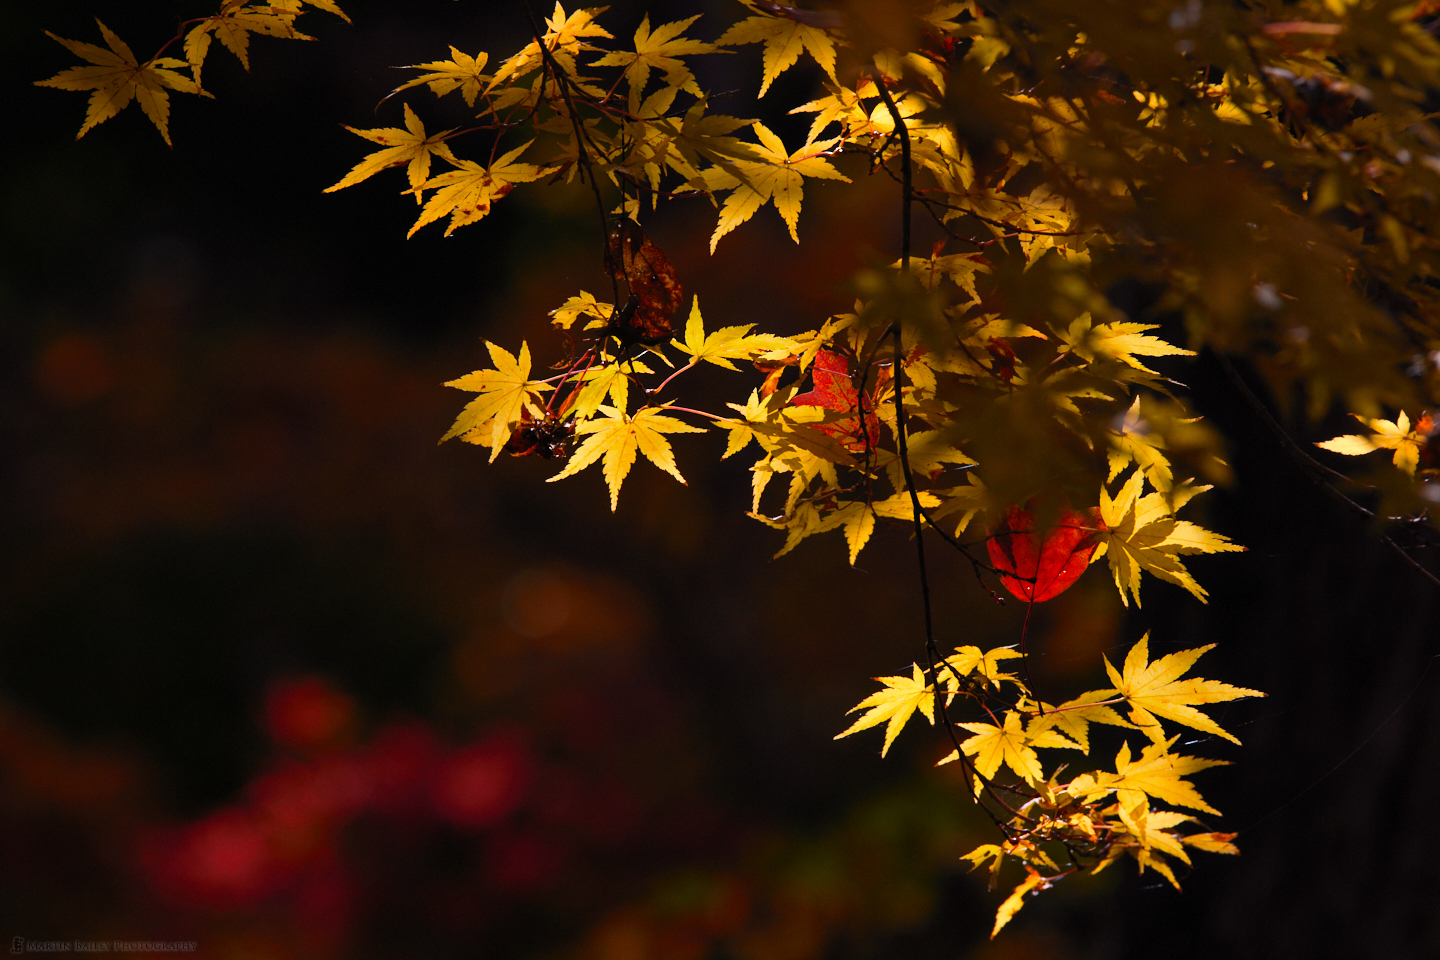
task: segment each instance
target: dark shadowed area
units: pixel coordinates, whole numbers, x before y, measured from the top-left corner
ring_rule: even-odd
[[[932,767],[950,744],[912,728],[882,762],[878,732],[833,741],[875,676],[904,672],[924,652],[913,549],[903,525],[882,530],[853,569],[838,533],[815,538],[774,562],[781,536],[746,517],[751,477],[715,433],[675,440],[687,487],[641,463],[611,513],[599,471],[547,485],[556,464],[437,442],[467,397],[441,385],[487,362],[482,338],[555,352],[547,314],[571,294],[605,285],[592,197],[581,187],[515,192],[478,226],[404,236],[416,212],[398,173],[324,195],[370,146],[341,128],[398,124],[397,65],[445,57],[448,44],[504,58],[528,38],[520,3],[347,1],[352,26],[317,11],[301,22],[318,43],[255,39],[250,72],[218,50],[204,68],[216,101],[173,97],[172,150],[133,107],[75,142],[84,96],[30,85],[73,63],[42,31],[95,43],[94,16],[147,53],[205,4],[70,0],[0,8],[0,50],[11,107],[0,188],[0,532],[0,936],[42,940],[197,940],[200,957],[277,960],[527,957],[644,960],[1417,957],[1440,956],[1440,835],[1429,807],[1440,786],[1440,597],[1289,463],[1210,356],[1162,364],[1233,443],[1234,486],[1211,495],[1206,524],[1248,545],[1248,554],[1194,558],[1211,604],[1150,580],[1143,609],[1124,609],[1102,568],[1035,612],[1036,682],[1049,700],[1105,683],[1100,654],[1115,661],[1147,630],[1156,654],[1215,642],[1202,674],[1271,694],[1215,711],[1244,747],[1206,740],[1193,748],[1236,765],[1203,773],[1201,785],[1245,855],[1201,860],[1181,894],[1127,862],[1036,899],[994,943],[987,939],[998,900],[958,857],[992,835],[957,770]],[[703,199],[677,203],[646,224],[713,326],[756,322],[793,334],[851,306],[850,276],[898,247],[895,185],[881,176],[845,192],[810,183],[797,247],[769,208],[707,253],[715,212]],[[959,558],[941,554],[932,569],[941,646],[1015,643],[1025,609],[992,602]],[[779,111],[819,89],[812,64],[788,72],[757,106],[758,50],[709,58],[701,81],[793,142],[810,123]],[[603,19],[615,34],[704,10],[695,34],[713,40],[743,9],[729,0],[623,2]],[[464,105],[416,89],[408,99],[435,127],[464,123]],[[728,397],[761,373],[716,371],[703,388]]]

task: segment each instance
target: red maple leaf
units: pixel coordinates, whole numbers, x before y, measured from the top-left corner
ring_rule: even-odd
[[[1097,544],[1097,533],[1106,528],[1095,507],[1080,513],[1064,507],[1056,524],[1042,539],[1033,515],[1028,510],[1012,505],[988,542],[989,557],[1007,591],[1019,599],[1029,602],[1040,602],[1051,599],[1071,586],[1088,565]]]
[[[857,410],[860,398],[852,383],[847,358],[822,348],[818,353],[812,367],[812,389],[806,393],[798,394],[789,402],[791,406],[809,405],[839,412],[849,412]],[[856,452],[865,449],[865,439],[859,435],[856,418],[850,417],[830,423],[808,425],[837,440],[848,450]],[[873,403],[868,395],[864,400],[865,420],[870,448],[874,449],[879,441],[879,419],[873,412]]]

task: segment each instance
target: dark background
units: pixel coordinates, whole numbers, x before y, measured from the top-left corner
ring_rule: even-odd
[[[881,762],[878,732],[832,741],[874,675],[904,671],[922,649],[912,554],[902,530],[882,530],[853,571],[835,534],[771,562],[778,536],[748,519],[745,463],[717,460],[717,435],[676,441],[688,487],[638,465],[611,516],[598,471],[550,486],[553,464],[436,443],[464,401],[440,384],[485,363],[481,337],[554,355],[545,313],[581,288],[603,289],[590,197],[581,190],[516,191],[484,222],[444,239],[438,224],[404,240],[416,211],[394,172],[335,195],[321,194],[371,146],[341,129],[399,124],[399,101],[374,106],[404,76],[389,66],[445,57],[448,44],[501,59],[527,39],[519,4],[347,2],[354,26],[316,12],[300,21],[318,44],[255,38],[249,75],[217,43],[204,70],[217,102],[172,94],[172,151],[134,106],[75,143],[85,96],[31,86],[74,62],[41,31],[98,43],[97,14],[144,57],[201,7],[90,1],[0,7],[7,103],[0,266],[0,530],[0,934],[35,939],[198,938],[203,957],[1079,957],[1440,956],[1435,795],[1440,782],[1436,593],[1292,468],[1208,357],[1166,366],[1231,442],[1236,485],[1208,496],[1204,521],[1249,545],[1250,553],[1192,561],[1212,603],[1147,579],[1144,610],[1122,610],[1102,570],[1092,571],[1031,624],[1038,683],[1056,696],[1103,684],[1099,653],[1116,660],[1147,629],[1157,653],[1218,642],[1197,672],[1271,694],[1216,711],[1243,748],[1205,739],[1194,752],[1235,761],[1199,781],[1245,852],[1238,860],[1201,855],[1181,894],[1125,865],[1038,897],[994,944],[985,940],[999,897],[959,870],[958,855],[991,836],[950,769],[933,771],[941,738],[909,731]],[[753,322],[796,333],[849,306],[845,280],[875,252],[896,249],[893,185],[877,179],[854,188],[809,184],[797,248],[769,209],[706,253],[714,212],[697,201],[648,222],[712,326]],[[755,105],[760,53],[705,58],[701,83],[796,143],[810,120],[781,112],[818,89],[806,60]],[[960,564],[942,555],[933,571],[941,643],[1014,643],[1023,610],[995,607]],[[658,22],[705,9],[692,34],[713,40],[741,9],[721,2],[648,4]],[[463,104],[418,89],[408,98],[432,130],[464,123]],[[697,387],[712,405],[739,393],[738,375],[719,372]],[[625,38],[647,5],[620,2],[601,21]]]

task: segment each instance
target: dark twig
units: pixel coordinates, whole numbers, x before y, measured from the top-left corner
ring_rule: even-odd
[[[898,448],[901,466],[912,505],[912,515],[921,589],[924,606],[925,632],[927,649],[939,659],[933,636],[932,614],[924,549],[922,510],[908,457],[907,426],[903,402],[903,364],[896,362],[894,374]],[[898,324],[891,327],[898,356],[900,348],[901,331]]]
[[[602,227],[603,260],[606,271],[611,276],[613,303],[619,305],[618,282],[612,261],[609,223],[598,179],[595,174],[585,145],[587,134],[571,96],[569,77],[555,60],[551,52],[546,45],[535,14],[526,0],[525,9],[544,62],[554,77],[566,105],[575,134],[578,159],[582,169],[582,179],[588,177],[595,198]]]
[[[902,168],[901,172],[902,204],[901,208],[902,244],[901,272],[908,275],[910,269],[912,234],[912,207],[915,196],[911,158],[911,142],[908,128],[882,75],[876,74],[875,81],[878,94],[891,116],[894,128],[893,135],[898,137],[901,149]],[[916,515],[917,540],[920,534],[921,517],[946,540],[967,558],[976,572],[977,579],[984,585],[979,573],[981,566],[993,573],[993,568],[978,562],[966,547],[944,533],[924,511],[914,485],[906,449],[900,374],[904,356],[901,337],[897,337],[895,344],[894,363],[896,370],[895,390],[898,431],[900,435],[902,467],[911,493],[913,510]],[[987,592],[998,599],[998,595],[987,588]],[[900,319],[894,328],[898,332]]]
[[[911,144],[908,128],[887,86],[884,75],[877,73],[875,82],[880,98],[889,111],[900,142],[902,166],[902,204],[901,211],[902,233],[901,243],[902,247],[902,272],[909,273],[912,225],[911,221],[913,193],[911,154]],[[897,342],[896,354],[897,365],[903,354]]]
[[[898,451],[903,475],[912,506],[912,516],[924,616],[926,653],[931,681],[935,689],[935,702],[958,759],[967,772],[981,782],[992,799],[1015,817],[1023,816],[1001,798],[988,777],[982,777],[966,755],[955,731],[955,725],[950,719],[941,683],[939,663],[944,663],[934,639],[933,619],[924,546],[923,512],[908,455],[907,423],[903,400],[904,378],[901,317],[888,328],[894,343],[894,366],[893,373]],[[900,140],[904,167],[902,190],[902,274],[909,274],[911,242],[911,210],[913,194],[911,181],[910,142],[907,126],[887,88],[883,76],[876,76],[876,85],[890,113]],[[1009,836],[1009,829],[987,806],[980,804],[1002,832]],[[863,400],[859,400],[862,431],[867,429],[863,421]]]

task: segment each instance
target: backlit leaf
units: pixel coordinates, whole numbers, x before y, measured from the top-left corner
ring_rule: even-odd
[[[798,243],[797,222],[803,198],[803,177],[850,181],[820,155],[830,144],[806,144],[791,154],[786,152],[782,140],[758,121],[751,126],[761,143],[750,148],[762,159],[756,161],[735,159],[731,165],[735,174],[720,170],[706,181],[710,190],[719,191],[728,189],[732,191],[721,208],[719,220],[709,243],[712,254],[721,238],[749,219],[766,204],[772,202],[786,223],[792,239]]]
[[[125,43],[97,19],[97,23],[109,49],[86,43],[64,39],[46,31],[47,35],[92,65],[71,68],[36,84],[67,90],[92,90],[84,121],[77,135],[77,140],[95,126],[116,115],[133,100],[154,124],[167,144],[171,143],[168,126],[169,112],[168,90],[190,93],[202,93],[194,80],[177,72],[174,68],[187,66],[186,62],[170,58],[160,58],[141,65]]]
[[[1028,602],[1041,602],[1051,599],[1071,586],[1087,566],[1104,526],[1097,509],[1086,513],[1064,510],[1053,527],[1042,537],[1031,512],[1012,505],[1007,511],[1004,520],[988,541],[987,548],[992,565],[999,571],[1001,584],[1014,596]]]
[[[1262,692],[1198,678],[1178,680],[1213,644],[1167,655],[1148,663],[1148,633],[1130,649],[1123,666],[1123,672],[1117,672],[1106,658],[1105,664],[1115,689],[1104,693],[1121,695],[1131,708],[1130,719],[1157,743],[1165,739],[1158,717],[1223,737],[1238,744],[1239,740],[1194,706],[1222,702],[1241,698],[1266,696]]]
[[[835,73],[836,45],[834,39],[823,29],[784,16],[753,16],[731,27],[718,41],[721,46],[763,43],[764,73],[759,95],[763,97],[775,78],[795,64],[802,52],[807,52],[837,84]]]
[[[1048,886],[1046,878],[1027,865],[1027,876],[1010,894],[997,910],[996,919],[990,936],[992,940],[1013,918],[1024,905],[1024,897]]]
[[[544,167],[513,161],[531,145],[526,143],[501,156],[489,168],[468,160],[456,160],[458,169],[438,175],[407,191],[419,194],[426,189],[435,191],[406,237],[411,237],[422,227],[446,215],[452,217],[444,235],[449,237],[458,227],[477,222],[488,214],[494,201],[506,196],[516,184],[535,180],[547,173]]]
[[[328,193],[340,190],[365,180],[384,169],[405,164],[411,190],[416,193],[417,204],[421,200],[419,189],[428,180],[432,157],[439,156],[458,166],[462,162],[453,155],[445,140],[451,130],[427,136],[422,123],[407,103],[404,107],[406,128],[381,128],[362,130],[345,127],[352,132],[387,148],[368,155],[338,182],[323,191]]]
[[[443,96],[458,89],[468,106],[473,108],[478,97],[491,77],[481,72],[488,61],[488,54],[482,51],[472,58],[451,45],[452,59],[434,61],[412,65],[406,69],[418,69],[426,72],[396,88],[391,95],[421,85],[427,85],[436,96]]]
[[[703,428],[695,427],[663,414],[664,408],[647,408],[630,417],[612,407],[601,406],[599,410],[605,417],[580,424],[575,433],[587,436],[560,473],[550,478],[551,482],[570,476],[584,469],[603,457],[603,472],[610,494],[612,512],[617,508],[620,488],[634,463],[637,451],[661,469],[685,483],[676,465],[673,450],[663,434],[705,432]]]
[[[480,393],[479,397],[469,403],[440,442],[459,436],[463,439],[472,440],[483,430],[491,450],[491,462],[495,460],[511,433],[514,424],[520,421],[523,404],[534,395],[551,389],[550,385],[531,383],[528,379],[532,361],[527,343],[522,343],[518,359],[500,346],[487,341],[486,345],[495,366],[494,370],[477,371],[445,384],[450,387]]]
[[[912,715],[918,710],[934,725],[934,690],[927,682],[918,665],[912,664],[912,676],[908,678],[900,676],[874,678],[885,685],[885,689],[872,694],[847,712],[852,713],[864,709],[865,713],[834,739],[838,739],[885,722],[887,726],[881,756],[885,755]]]
[[[1370,427],[1373,432],[1370,436],[1346,435],[1316,444],[1320,448],[1347,455],[1358,456],[1382,449],[1393,450],[1392,463],[1408,475],[1413,476],[1419,461],[1419,452],[1436,432],[1433,419],[1429,412],[1424,413],[1412,431],[1408,415],[1402,410],[1395,421],[1369,419],[1355,415],[1358,420]]]

